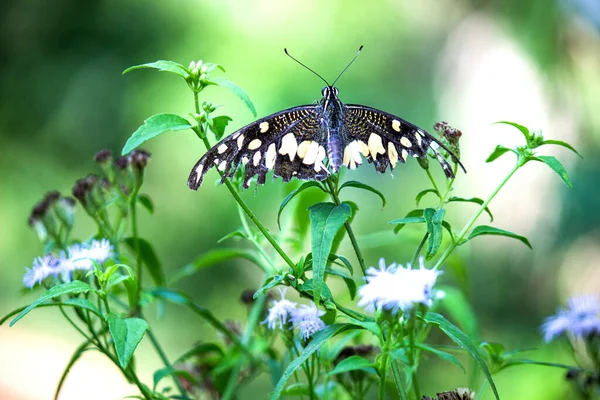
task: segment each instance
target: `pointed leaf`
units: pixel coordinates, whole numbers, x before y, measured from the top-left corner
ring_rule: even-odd
[[[11,327],[33,309],[50,300],[61,295],[72,294],[86,293],[93,290],[88,284],[81,281],[76,280],[55,286],[49,289],[45,292],[36,300],[24,309],[10,322],[9,326]]]
[[[117,356],[120,364],[123,369],[127,368],[134,352],[145,333],[149,328],[148,324],[145,320],[138,318],[130,318],[122,319],[113,314],[109,314],[107,320]]]
[[[419,223],[423,223],[426,221],[423,217],[423,209],[415,209],[408,212],[405,217],[388,222],[388,224],[398,224],[394,229],[394,233],[396,233],[402,229],[406,224]]]
[[[220,249],[213,249],[203,254],[191,263],[186,265],[180,269],[170,281],[170,285],[181,279],[192,275],[208,267],[238,258],[244,259],[260,266],[260,263],[253,251],[245,249],[229,248],[224,248]]]
[[[570,144],[563,141],[557,140],[544,140],[541,145],[546,145],[546,144],[559,146],[564,147],[572,151],[577,154],[580,158],[583,158],[581,154],[572,146]]]
[[[310,391],[309,386],[305,383],[301,382],[297,382],[287,386],[282,393],[285,396],[309,396]]]
[[[470,234],[462,244],[469,240],[475,237],[482,235],[497,235],[509,237],[516,239],[520,241],[526,245],[532,250],[532,247],[529,241],[526,237],[516,234],[512,232],[489,226],[481,225],[474,228]]]
[[[443,236],[443,220],[445,213],[445,209],[436,210],[431,208],[425,208],[423,215],[427,225],[427,230],[429,234],[428,247],[425,259],[429,260],[435,256],[440,247]]]
[[[330,203],[319,203],[309,207],[309,218],[311,222],[311,245],[313,257],[313,278],[314,300],[315,304],[319,304],[326,265],[334,239],[337,233],[343,225],[350,217],[352,213],[350,206],[344,203],[337,205]]]
[[[147,68],[158,69],[159,71],[170,72],[178,75],[186,79],[189,75],[186,68],[182,65],[178,63],[172,61],[162,60],[157,60],[159,61],[138,65],[130,67],[123,71],[123,75],[127,73],[134,70]]]
[[[326,269],[326,274],[337,276],[342,278],[344,281],[349,291],[350,297],[352,301],[355,298],[357,287],[356,283],[352,277],[344,273],[328,268]]]
[[[457,323],[459,327],[469,335],[472,339],[479,339],[480,335],[479,326],[476,315],[471,305],[465,295],[461,291],[456,288],[448,286],[441,286],[437,288],[441,290],[445,293],[444,300],[440,304],[444,311],[449,315],[450,319]]]
[[[506,124],[514,127],[518,129],[525,137],[528,143],[531,135],[529,129],[526,127],[517,123],[509,121],[498,121],[494,123],[497,124]]]
[[[446,201],[449,202],[468,202],[477,204],[481,206],[484,202],[485,201],[480,198],[475,197],[469,198],[464,198],[453,196]],[[489,207],[486,206],[484,210],[489,216],[490,217],[490,221],[493,222],[493,216],[489,208]]]
[[[209,80],[210,83],[229,89],[231,91],[242,100],[256,118],[257,113],[255,108],[248,95],[243,89],[233,82],[223,77],[211,77]]]
[[[345,331],[357,329],[361,329],[359,326],[351,324],[334,324],[315,334],[310,341],[302,351],[299,356],[290,363],[288,365],[276,386],[271,396],[271,400],[275,400],[279,399],[288,380],[299,367],[316,351],[321,347],[321,345],[331,338]]]
[[[73,297],[75,298],[70,298],[63,301],[61,305],[77,307],[78,308],[90,311],[99,317],[104,318],[102,314],[96,305],[95,305],[85,298],[81,297]]]
[[[151,244],[144,239],[140,238],[129,237],[124,239],[125,243],[135,255],[139,249],[139,255],[144,264],[147,268],[155,283],[159,286],[164,286],[165,282],[165,276],[160,262]]]
[[[157,114],[145,120],[143,125],[136,130],[127,141],[122,150],[122,155],[125,155],[148,140],[166,132],[171,131],[176,131],[188,129],[192,127],[186,119],[174,114]]]
[[[356,355],[353,355],[349,357],[344,359],[337,364],[334,369],[327,373],[327,376],[330,376],[351,371],[362,370],[376,375],[376,371],[372,362],[360,356]]]
[[[223,136],[225,132],[225,128],[232,119],[227,116],[218,116],[211,119],[209,126],[210,129],[215,135],[216,140],[219,141]]]
[[[153,377],[153,390],[155,393],[159,382],[166,377],[171,376],[175,379],[182,378],[194,385],[198,385],[197,379],[193,377],[189,371],[183,370],[178,370],[171,367],[165,367],[154,372]]]
[[[433,193],[440,197],[440,196],[439,192],[435,189],[425,189],[418,193],[415,198],[417,207],[418,207],[421,200],[425,195],[429,193]]]
[[[303,191],[309,188],[313,187],[317,187],[323,190],[323,188],[318,182],[314,181],[309,181],[304,183],[299,187],[287,195],[281,204],[278,213],[277,217],[277,221],[279,229],[281,229],[280,218],[281,214],[283,210],[290,201],[297,195]]]
[[[423,343],[415,343],[415,347],[431,353],[447,361],[451,362],[457,366],[462,369],[463,373],[467,373],[465,369],[458,359],[451,354],[437,349],[433,347],[427,345]]]
[[[491,162],[497,159],[504,154],[510,151],[514,151],[501,145],[497,145],[495,149],[488,157],[485,161],[487,163]]]
[[[445,319],[442,315],[432,312],[428,312],[422,317],[427,323],[436,325],[453,341],[467,351],[468,354],[472,357],[483,373],[488,381],[495,395],[496,399],[500,399],[495,385],[488,367],[481,355],[477,347],[465,333]]]
[[[155,213],[154,212],[154,205],[149,195],[145,194],[138,194],[137,197],[137,201],[151,214]]]
[[[342,184],[338,190],[338,194],[345,187],[350,187],[357,188],[372,192],[373,193],[380,197],[380,198],[382,202],[382,207],[385,207],[386,203],[386,200],[384,196],[381,192],[374,188],[366,184],[356,181],[347,181]]]
[[[563,181],[569,188],[573,187],[569,177],[566,170],[559,160],[552,156],[537,156],[535,157],[530,157],[531,160],[539,161],[544,163],[557,173]]]

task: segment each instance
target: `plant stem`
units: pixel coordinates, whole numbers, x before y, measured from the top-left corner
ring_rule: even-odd
[[[238,205],[238,213],[243,226],[248,236],[248,238],[254,245],[257,250],[271,267],[271,271],[267,271],[264,265],[260,265],[264,272],[272,272],[277,269],[268,253],[264,249],[257,241],[254,237],[253,233],[249,227],[242,208]]]
[[[139,187],[133,190],[133,192],[129,200],[130,206],[132,229],[132,233],[134,240],[134,244],[136,255],[137,279],[136,302],[136,310],[134,310],[135,314],[139,314],[141,311],[139,304],[141,297],[143,272],[138,233],[136,203],[137,196],[139,189]]]
[[[366,266],[355,236],[351,227],[350,223],[346,221],[344,225],[353,247],[359,263],[363,276],[366,276]],[[329,192],[333,200],[336,205],[340,205],[341,203],[339,199],[337,189],[337,185],[334,185],[330,178],[326,180],[329,190]]]
[[[412,258],[410,263],[411,265],[412,266],[416,265],[417,260],[420,253],[424,245],[429,237],[429,232],[426,232],[422,240],[416,250]]]
[[[294,268],[295,264],[287,255],[272,236],[245,203],[231,183],[229,179],[225,177],[224,182],[230,192],[236,201],[246,214],[248,216],[278,253],[290,268]],[[207,150],[211,148],[210,142],[208,140],[205,135],[206,129],[201,126],[201,124],[198,124],[196,132],[197,136],[202,140]],[[200,113],[200,109],[198,96],[198,92],[194,91],[195,110],[198,115]],[[218,171],[221,176],[223,176],[221,171]]]
[[[499,185],[481,205],[477,211],[466,224],[457,236],[455,241],[452,242],[437,262],[433,269],[436,270],[440,268],[457,246],[461,244],[467,234],[480,215],[484,212],[485,209],[492,200],[519,168],[523,165],[521,160],[518,160],[516,164],[506,177],[501,182]]]
[[[162,361],[165,367],[168,368],[173,369],[173,368],[164,351],[151,329],[148,329],[146,333],[152,344]],[[185,390],[177,377],[174,376],[173,379],[183,399],[189,399]]]

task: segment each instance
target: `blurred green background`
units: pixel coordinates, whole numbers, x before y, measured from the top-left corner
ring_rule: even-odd
[[[600,4],[595,0],[525,0],[325,1],[139,1],[11,0],[0,3],[0,315],[32,300],[36,294],[23,294],[21,280],[25,268],[43,250],[26,222],[31,208],[46,191],[56,189],[68,195],[75,180],[97,169],[91,157],[103,147],[119,152],[129,135],[150,115],[164,111],[184,115],[193,109],[192,97],[184,83],[173,75],[143,70],[121,76],[126,67],[163,58],[185,63],[200,59],[225,65],[227,77],[242,86],[252,98],[260,116],[318,99],[322,83],[283,54],[283,47],[331,81],[363,44],[365,51],[337,84],[343,102],[364,104],[387,110],[429,130],[435,121],[446,120],[463,131],[462,158],[469,174],[459,176],[457,195],[486,197],[508,171],[513,160],[483,163],[496,144],[514,145],[522,139],[516,130],[491,125],[496,120],[513,120],[544,132],[546,137],[568,141],[582,151],[583,160],[561,148],[550,151],[566,165],[575,186],[571,191],[544,165],[527,165],[491,204],[496,226],[530,236],[533,252],[518,242],[499,238],[477,240],[459,253],[470,275],[461,281],[448,269],[441,283],[462,286],[478,314],[484,340],[504,343],[510,349],[534,347],[531,358],[554,362],[570,362],[568,354],[560,344],[543,345],[539,331],[539,324],[572,294],[600,292],[600,180],[600,36]],[[143,236],[153,242],[166,268],[172,272],[215,244],[218,239],[238,227],[236,206],[224,188],[212,184],[217,174],[211,172],[197,194],[185,186],[189,170],[205,150],[191,132],[169,133],[147,144],[153,155],[146,177],[145,191],[155,199],[156,215],[142,217]],[[0,327],[0,399],[49,399],[78,338],[54,311],[40,309],[12,328]],[[420,240],[420,228],[406,229],[394,237],[387,222],[414,208],[414,195],[428,184],[424,172],[412,161],[381,177],[368,165],[343,177],[362,180],[382,190],[390,203],[384,210],[371,194],[345,192],[361,208],[354,222],[369,265],[375,265],[379,257],[404,263]],[[218,265],[179,285],[221,318],[244,320],[245,310],[238,300],[242,290],[260,285],[261,271],[242,263]],[[135,393],[108,361],[97,355],[86,355],[69,376],[61,399],[108,399]],[[503,371],[494,378],[504,399],[572,399],[563,370],[526,366]],[[203,323],[175,307],[152,325],[173,359],[196,341],[215,336]],[[293,185],[269,180],[265,186],[245,191],[244,197],[273,230],[277,230],[275,210]],[[469,376],[449,364],[433,360],[423,365],[423,391],[429,394],[467,385]],[[218,111],[234,117],[227,134],[254,119],[233,94],[213,86],[202,93],[203,98],[225,106]],[[144,342],[138,355],[142,377],[148,381],[160,363]],[[451,205],[446,216],[458,228],[474,211],[469,205]],[[242,398],[259,398],[269,390],[264,381],[249,386]],[[92,226],[80,210],[78,232],[82,239],[90,235]],[[350,258],[354,255],[347,246],[343,250]]]

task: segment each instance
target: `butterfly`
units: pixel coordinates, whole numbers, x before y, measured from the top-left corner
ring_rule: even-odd
[[[281,177],[286,183],[292,179],[323,181],[333,174],[339,172],[342,166],[352,170],[363,164],[363,157],[381,173],[394,169],[398,163],[405,163],[408,156],[425,158],[429,150],[435,155],[447,177],[454,178],[454,172],[441,153],[442,148],[464,169],[458,158],[437,139],[419,127],[397,116],[368,106],[342,103],[335,83],[361,52],[362,45],[358,53],[331,85],[320,76],[287,53],[286,54],[321,78],[328,85],[322,88],[322,99],[314,104],[292,107],[260,119],[240,129],[214,145],[195,165],[188,178],[188,186],[195,191],[199,188],[207,171],[216,166],[222,173],[221,184],[228,177],[232,177],[241,165],[245,166],[243,185],[247,189],[256,175],[258,184],[264,184],[268,172],[272,170],[275,177]]]

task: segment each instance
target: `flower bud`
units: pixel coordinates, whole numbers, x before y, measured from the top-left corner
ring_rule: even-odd
[[[131,166],[132,166],[134,170],[141,170],[145,168],[151,156],[149,152],[141,149],[137,149],[132,151],[129,155],[129,162]]]
[[[191,74],[194,76],[198,76],[199,72],[199,69],[196,67],[191,70]]]
[[[206,66],[202,66],[200,69],[200,72],[203,74],[207,73],[208,69]]]
[[[102,166],[104,165],[112,162],[112,151],[108,149],[103,149],[96,153],[94,157],[94,161]]]
[[[190,71],[194,69],[195,67],[196,69],[196,63],[193,61],[191,61],[188,68]]]
[[[203,62],[202,60],[198,60],[197,64],[196,62],[196,67],[200,68],[202,66]]]
[[[71,197],[61,197],[56,204],[54,208],[58,218],[65,227],[69,230],[71,229],[74,223],[75,205],[75,200]]]
[[[453,154],[460,158],[460,153],[459,140],[462,135],[461,131],[451,126],[445,121],[441,121],[434,125],[434,130],[444,137],[447,141],[449,149]]]
[[[207,74],[203,73],[202,73],[199,78],[200,82],[205,83],[207,80]]]

